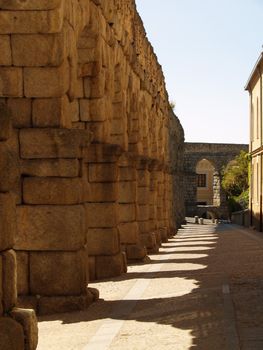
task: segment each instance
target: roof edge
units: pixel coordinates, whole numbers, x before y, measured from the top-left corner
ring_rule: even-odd
[[[257,69],[263,58],[263,52],[261,52],[259,57],[256,63],[253,68],[253,69],[245,86],[244,89],[247,90],[249,89],[249,85]]]

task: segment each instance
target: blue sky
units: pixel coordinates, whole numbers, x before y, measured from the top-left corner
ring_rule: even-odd
[[[249,143],[249,103],[248,94],[244,89],[245,84],[256,61],[262,49],[263,39],[263,0],[136,0],[138,10],[144,22],[148,37],[153,46],[163,70],[170,99],[176,103],[175,111],[181,121],[185,131],[186,142]]]

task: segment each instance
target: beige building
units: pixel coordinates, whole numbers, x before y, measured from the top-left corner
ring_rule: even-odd
[[[251,168],[250,191],[250,224],[260,231],[262,231],[262,166],[263,144],[262,117],[262,92],[263,56],[262,52],[254,68],[253,69],[245,88],[249,92],[250,98],[250,140]]]
[[[196,170],[197,176],[197,204],[200,205],[213,205],[213,176],[215,170],[213,165],[207,160],[205,159],[201,159],[197,164]]]

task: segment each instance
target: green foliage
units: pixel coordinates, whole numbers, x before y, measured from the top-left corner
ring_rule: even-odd
[[[237,211],[243,210],[248,208],[249,202],[249,189],[247,189],[247,190],[243,192],[238,196],[229,196],[227,202],[228,200],[228,208],[230,213]]]
[[[236,211],[244,209],[248,207],[249,189],[249,165],[250,161],[249,154],[242,150],[239,155],[224,169],[223,173],[222,186],[227,193],[228,201],[230,212]]]
[[[238,202],[235,197],[228,197],[228,200],[227,201],[229,213],[230,213],[242,210],[243,209],[241,205]]]

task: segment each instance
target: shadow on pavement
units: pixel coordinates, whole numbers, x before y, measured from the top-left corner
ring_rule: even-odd
[[[126,275],[112,279],[116,283],[129,279],[142,280],[148,281],[149,287],[140,300],[100,300],[85,311],[41,317],[39,321],[61,320],[65,324],[84,322],[107,319],[118,320],[136,320],[139,328],[141,323],[153,323],[171,327],[177,330],[174,337],[174,349],[222,350],[224,349],[235,350],[229,346],[234,335],[229,330],[232,323],[233,330],[238,329],[241,344],[250,344],[248,340],[248,329],[256,327],[263,327],[263,282],[261,286],[261,304],[258,309],[261,313],[261,318],[255,327],[253,311],[244,307],[243,303],[248,303],[249,296],[253,295],[250,288],[259,278],[263,279],[263,243],[259,249],[256,242],[235,231],[232,225],[205,225],[201,227],[197,225],[190,224],[181,229],[176,237],[163,246],[163,250],[155,256],[151,256],[151,263],[146,265],[153,268],[159,264],[163,264],[160,271],[136,272],[131,272]],[[226,296],[236,309],[232,316],[227,305],[224,290],[228,284],[231,294]],[[155,279],[160,279],[160,283],[168,286],[167,290],[158,291],[156,296],[153,283]],[[187,338],[189,343],[187,347],[176,347],[180,339],[179,333]],[[177,285],[182,285],[181,289],[172,289],[167,280],[168,279]],[[255,308],[255,300],[251,301]],[[91,285],[96,288],[96,282]],[[130,334],[132,340],[135,335]],[[246,345],[245,349],[251,349]],[[201,230],[205,235],[200,234]]]

